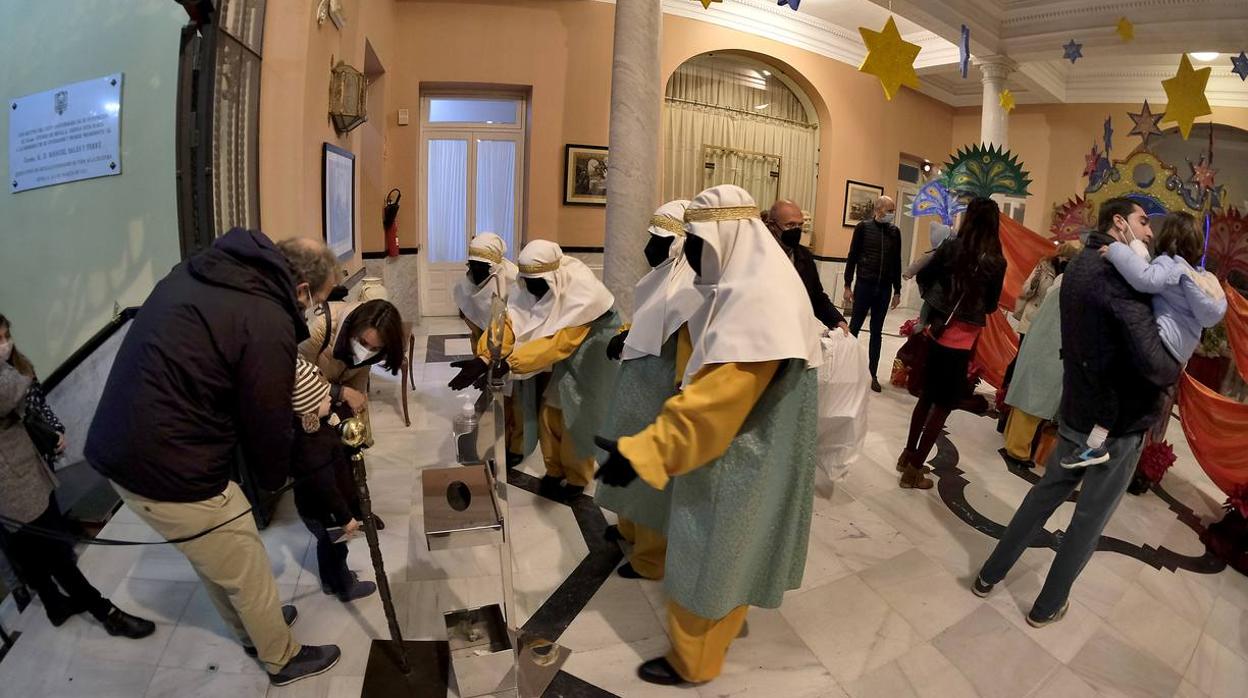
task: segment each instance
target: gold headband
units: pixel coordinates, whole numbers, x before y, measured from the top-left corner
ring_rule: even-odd
[[[539,264],[524,264],[517,266],[520,273],[529,275],[540,274],[555,271],[560,267],[560,261],[556,260],[551,262]]]
[[[684,215],[684,220],[689,223],[702,222],[715,222],[736,220],[755,219],[759,218],[759,209],[752,206],[736,206],[730,207],[687,208]]]
[[[487,260],[495,264],[500,264],[502,261],[502,255],[495,251],[485,248],[469,246],[468,251],[470,257],[479,257]]]
[[[651,227],[659,228],[673,233],[678,236],[685,236],[686,232],[681,222],[667,215],[656,215],[651,218],[650,223]]]

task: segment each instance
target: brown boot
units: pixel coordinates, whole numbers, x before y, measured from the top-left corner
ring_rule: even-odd
[[[910,464],[915,454],[913,450],[907,448],[903,450],[898,459],[896,469],[899,472],[903,472]]]
[[[904,489],[918,489],[925,490],[934,487],[934,482],[929,478],[925,477],[923,469],[908,465],[902,471],[899,486]]]

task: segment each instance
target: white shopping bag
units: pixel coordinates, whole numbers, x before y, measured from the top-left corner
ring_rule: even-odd
[[[820,466],[833,481],[840,479],[861,450],[867,430],[867,397],[869,389],[868,357],[866,352],[854,337],[835,330],[822,338],[823,362],[818,368],[818,458]]]

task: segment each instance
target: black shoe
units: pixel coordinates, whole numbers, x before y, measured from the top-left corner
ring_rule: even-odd
[[[621,577],[627,579],[644,579],[645,577],[636,571],[630,563],[626,563],[617,569],[617,574]]]
[[[321,674],[332,668],[339,661],[341,654],[340,649],[334,645],[314,646],[306,645],[278,672],[269,674],[271,684],[275,686],[284,686],[299,680]]]
[[[870,389],[874,392],[879,393],[883,391],[881,385],[875,377],[872,377]]]
[[[637,674],[642,680],[652,684],[674,686],[687,683],[663,656],[645,662],[638,667]]]
[[[360,581],[356,575],[352,572],[352,581],[344,590],[337,593],[337,598],[344,603],[348,603],[372,595],[377,589],[376,583],[369,581]]]
[[[1027,623],[1034,628],[1041,628],[1061,620],[1067,614],[1069,607],[1069,600],[1056,613],[1046,618],[1036,616],[1034,607],[1027,617]]]
[[[519,453],[507,452],[506,455],[506,467],[509,469],[513,469],[523,462],[524,458],[524,455]]]
[[[1034,468],[1036,464],[1032,461],[1019,459],[1011,455],[1004,447],[997,451],[1005,461],[1007,465],[1007,469],[1014,470],[1030,470]]]
[[[39,593],[40,599],[44,606],[45,612],[51,624],[55,627],[60,627],[70,618],[88,609],[58,592]]]
[[[625,540],[622,534],[619,530],[618,526],[613,525],[607,527],[604,534],[604,539],[609,542],[621,542]]]
[[[155,624],[151,621],[128,614],[114,606],[102,623],[109,636],[120,636],[132,639],[140,639],[155,633]]]
[[[298,613],[297,608],[293,605],[283,605],[281,610],[287,627],[291,627],[296,621],[298,617]],[[259,654],[254,646],[244,645],[244,653],[251,657],[255,657]],[[327,594],[332,592],[326,592]]]
[[[986,598],[991,593],[995,586],[995,584],[991,584],[983,581],[981,577],[977,575],[972,585],[972,590],[975,595],[982,598]]]
[[[585,486],[577,486],[568,484],[563,487],[564,499],[572,499],[579,496],[584,493]]]

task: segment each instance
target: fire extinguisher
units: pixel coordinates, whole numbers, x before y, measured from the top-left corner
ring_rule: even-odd
[[[397,257],[400,253],[397,230],[397,218],[401,196],[400,190],[396,188],[388,192],[383,209],[383,226],[385,234],[387,257]]]

